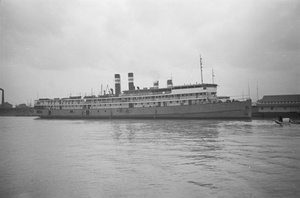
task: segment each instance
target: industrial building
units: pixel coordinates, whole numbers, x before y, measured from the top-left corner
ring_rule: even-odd
[[[262,99],[257,101],[256,105],[254,105],[252,109],[253,117],[263,117],[261,118],[268,117],[274,117],[279,116],[295,118],[300,118],[300,94],[296,94],[294,95],[267,95],[262,98]]]

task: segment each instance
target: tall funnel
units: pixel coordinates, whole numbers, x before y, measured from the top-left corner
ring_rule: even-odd
[[[120,75],[120,74],[115,74],[115,95],[118,97],[121,92],[121,83],[120,80],[121,82]]]
[[[133,73],[128,73],[128,86],[129,90],[135,90],[134,81]]]
[[[158,89],[159,87],[159,81],[155,81],[153,85],[154,89]]]
[[[167,88],[172,88],[173,86],[172,79],[168,80],[167,81]]]

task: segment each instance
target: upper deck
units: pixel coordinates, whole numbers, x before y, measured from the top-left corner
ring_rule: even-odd
[[[119,95],[122,97],[135,96],[146,95],[144,96],[151,95],[170,94],[180,94],[187,93],[185,94],[192,93],[201,93],[205,92],[216,93],[217,91],[217,84],[192,84],[188,85],[184,85],[174,86],[166,88],[153,88],[155,87],[141,89],[131,90],[126,90],[121,94]]]
[[[217,84],[195,84],[193,85],[189,85],[175,86],[171,88],[144,89],[130,90],[126,91],[118,96],[113,95],[111,94],[95,96],[87,96],[83,97],[79,96],[72,96],[68,98],[60,98],[50,99],[46,98],[37,100],[35,102],[35,107],[37,108],[72,109],[78,109],[83,108],[84,105],[100,108],[111,107],[109,108],[120,107],[127,107],[131,104],[135,104],[135,107],[149,105],[149,106],[157,104],[161,102],[167,103],[170,105],[182,104],[187,103],[195,103],[211,101],[217,101],[216,90]]]
[[[115,93],[113,93],[113,89],[110,89],[110,92],[103,95],[94,96],[96,95],[80,97],[82,96],[71,96],[67,98],[60,98],[49,99],[47,98],[36,100],[34,106],[37,108],[51,108],[58,109],[75,108],[73,109],[80,108],[90,107],[101,108],[109,107],[111,108],[116,107],[141,106],[145,106],[145,104],[149,106],[154,106],[158,104],[162,103],[170,105],[179,104],[184,104],[188,102],[189,104],[196,103],[200,103],[210,101],[217,101],[217,84],[209,84],[205,83],[201,84],[189,84],[183,85],[173,86],[172,80],[167,80],[167,87],[163,88],[159,88],[158,81],[155,82],[153,87],[139,89],[139,87],[135,88],[133,78],[133,73],[128,73],[128,79],[129,84],[128,86],[128,90],[121,91],[120,82],[120,75],[115,73]]]

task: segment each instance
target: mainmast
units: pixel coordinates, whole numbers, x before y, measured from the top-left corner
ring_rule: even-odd
[[[200,64],[201,78],[201,84],[203,84],[203,80],[202,67],[202,62],[201,53],[200,56]]]

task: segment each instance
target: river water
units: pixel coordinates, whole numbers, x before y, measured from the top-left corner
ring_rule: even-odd
[[[300,125],[293,125],[280,127],[270,120],[232,121],[192,120],[45,120],[32,117],[0,117],[0,198],[57,198],[132,197],[249,197],[300,197]]]

